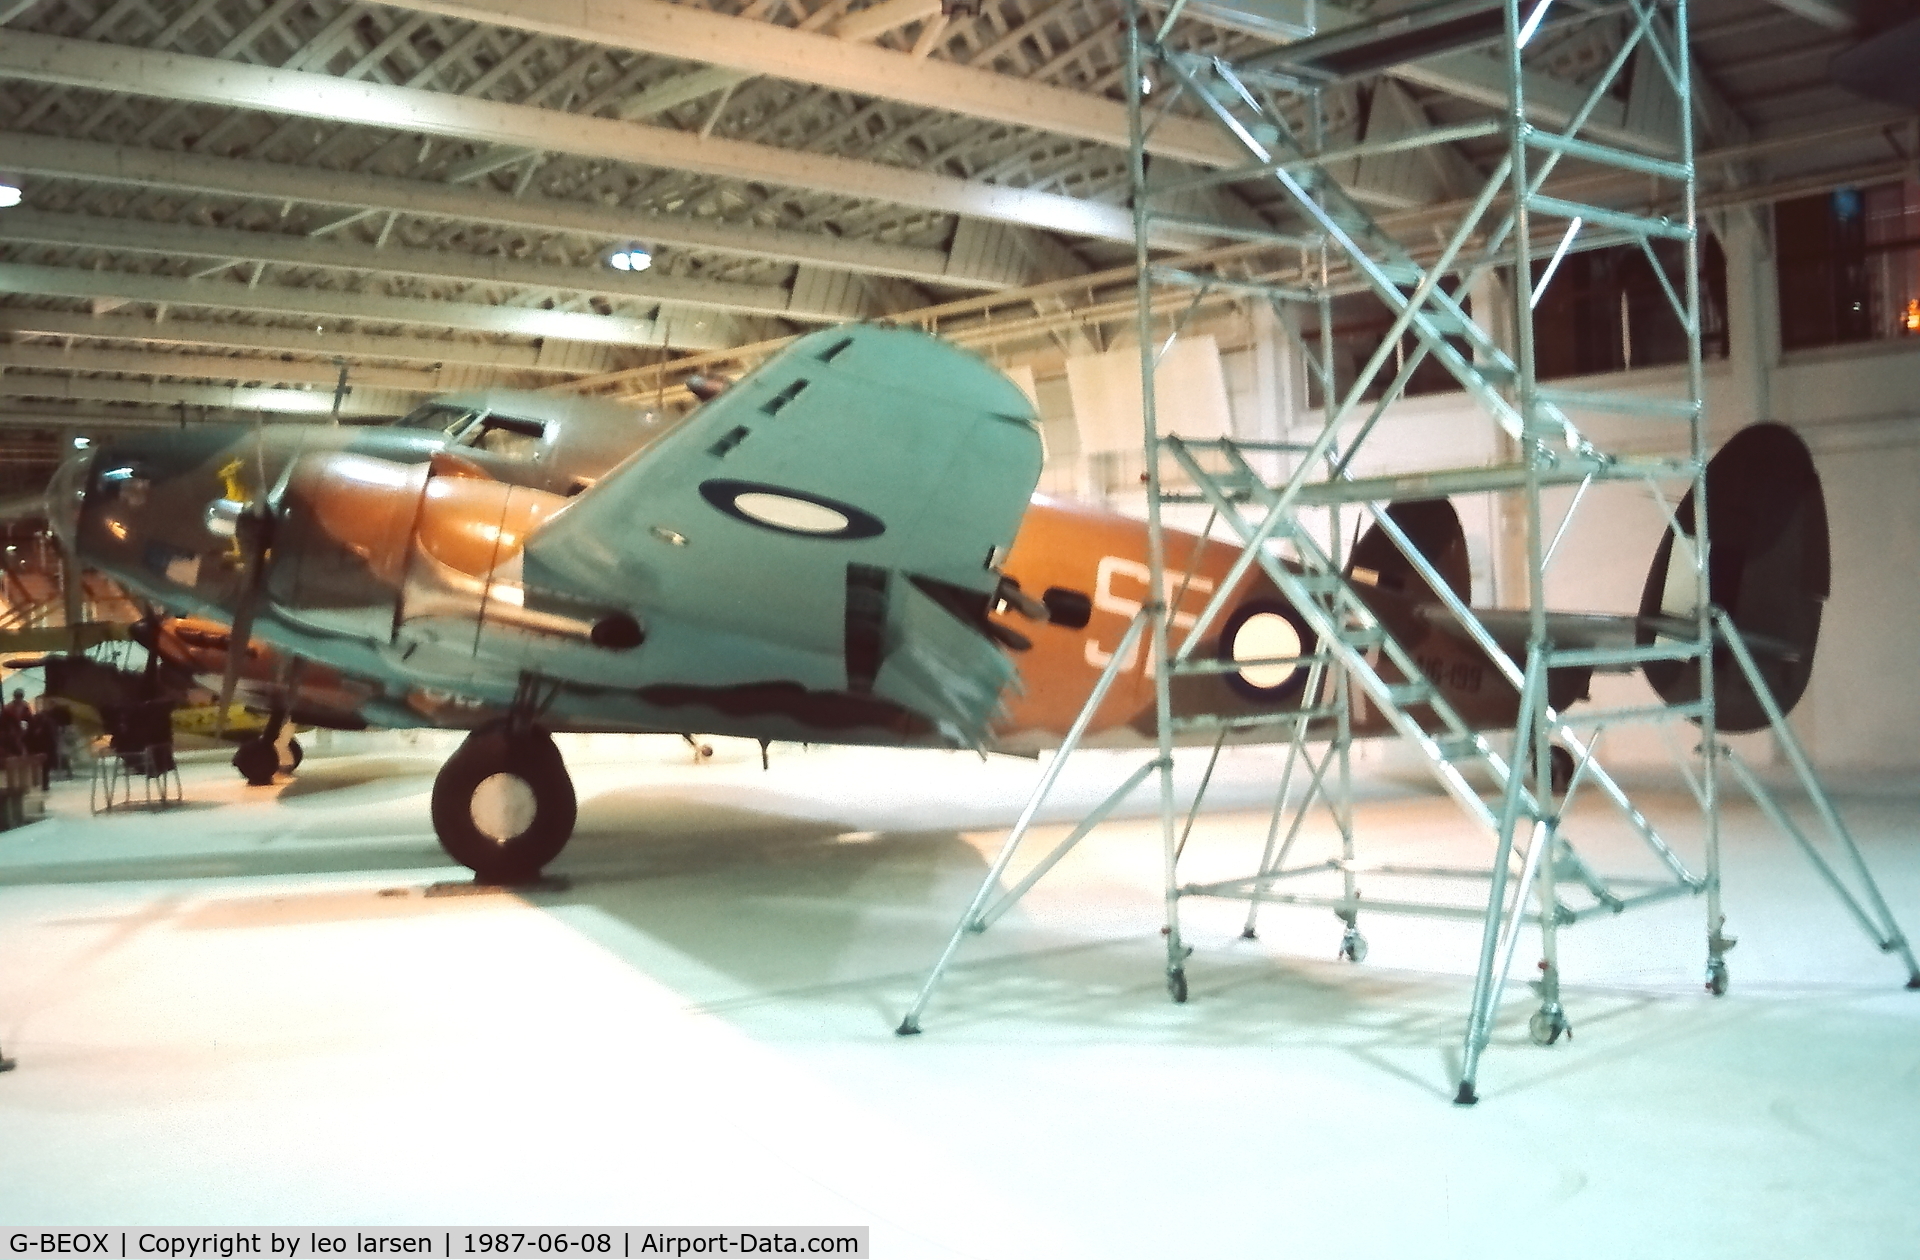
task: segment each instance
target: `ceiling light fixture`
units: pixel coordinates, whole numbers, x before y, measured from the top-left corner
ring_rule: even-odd
[[[23,197],[22,190],[8,179],[0,177],[0,208],[12,207],[21,204]]]
[[[615,249],[606,256],[606,264],[614,270],[625,272],[637,272],[647,270],[651,265],[653,260],[650,248],[637,242],[630,242]]]

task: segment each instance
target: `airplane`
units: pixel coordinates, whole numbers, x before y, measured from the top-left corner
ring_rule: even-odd
[[[10,668],[45,668],[49,693],[95,709],[126,705],[163,695],[186,705],[175,712],[175,729],[240,740],[234,766],[251,785],[269,785],[278,771],[298,768],[303,752],[297,740],[281,737],[294,726],[353,730],[368,727],[367,705],[385,727],[423,725],[423,721],[384,701],[379,683],[345,674],[309,659],[290,657],[253,638],[242,655],[230,655],[230,617],[162,615],[157,611],[128,628],[126,634],[149,651],[149,668],[133,673],[87,657],[56,653],[7,661]],[[580,399],[507,389],[439,397],[382,432],[383,454],[401,463],[434,463],[437,475],[482,477],[572,495],[653,436],[660,427],[654,414]],[[271,451],[275,437],[252,451],[242,442],[215,472],[225,493],[244,494],[248,459]],[[319,450],[340,442],[345,431],[315,425],[294,438],[295,448]],[[190,705],[200,688],[222,696],[218,705]],[[696,397],[715,386],[706,378],[687,382]],[[234,564],[239,548],[230,541],[218,563]],[[136,508],[145,488],[135,484],[125,497]]]
[[[82,560],[166,609],[224,620],[233,634],[359,680],[358,714],[371,725],[464,727],[471,733],[435,777],[430,816],[444,850],[486,883],[535,881],[571,837],[577,802],[554,732],[710,733],[773,741],[1038,752],[1060,745],[1150,594],[1146,524],[1111,511],[1034,495],[1043,452],[1034,404],[985,360],[920,332],[858,324],[806,335],[677,421],[643,420],[608,403],[548,396],[428,405],[390,427],[214,428],[114,439],[71,457],[48,488],[51,524]],[[1789,708],[1806,688],[1828,578],[1825,504],[1809,454],[1791,430],[1763,423],[1740,433],[1709,466],[1712,595],[1763,653],[1776,697]],[[1316,636],[1258,566],[1248,567],[1195,653],[1219,669],[1175,679],[1173,717],[1225,719],[1236,742],[1291,736],[1305,707]],[[1439,691],[1475,728],[1511,728],[1519,696],[1377,526],[1356,542],[1345,576]],[[1690,497],[1661,542],[1637,615],[1554,614],[1548,627],[1555,643],[1648,642],[1693,618]],[[1086,746],[1147,746],[1157,742],[1152,658],[1136,642],[1086,729]],[[1175,630],[1190,626],[1239,559],[1235,545],[1168,529],[1165,597]],[[1469,590],[1464,532],[1448,502],[1393,503],[1387,512],[1462,600]],[[1721,730],[1757,730],[1766,717],[1731,664],[1715,663]],[[1647,678],[1669,704],[1698,696],[1698,670],[1648,665]],[[1527,615],[1484,609],[1487,629],[1509,655],[1525,654]],[[1554,670],[1548,702],[1560,708],[1585,695],[1588,670]],[[1352,720],[1356,737],[1388,732],[1387,718],[1367,705]],[[222,701],[238,683],[230,656]]]
[[[102,729],[107,711],[163,698],[174,703],[173,724],[176,733],[216,735],[243,743],[258,737],[267,726],[266,712],[283,699],[285,688],[277,684],[283,666],[263,644],[250,644],[241,667],[238,694],[222,728],[216,732],[216,716],[210,699],[225,672],[230,634],[227,625],[207,618],[173,617],[155,613],[129,625],[95,626],[112,632],[112,639],[136,641],[146,652],[145,668],[131,669],[87,652],[54,651],[0,659],[6,670],[44,670],[44,694],[65,703],[86,728]],[[356,696],[351,682],[319,667],[307,667],[290,698],[297,724],[351,729],[364,725],[353,711]],[[301,752],[296,741],[292,754],[296,765]]]

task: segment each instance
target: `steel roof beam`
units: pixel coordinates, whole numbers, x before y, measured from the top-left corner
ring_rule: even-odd
[[[243,283],[0,262],[0,293],[127,301],[286,315],[462,329],[467,331],[614,344],[716,349],[731,344],[731,339],[714,330],[723,317],[637,320],[586,313],[404,298],[275,285],[249,286]]]
[[[880,2],[838,19],[832,29],[834,36],[844,40],[873,40],[886,33],[912,23],[939,16],[942,10],[941,0],[880,0]]]
[[[1492,108],[1505,108],[1509,104],[1505,68],[1492,57],[1478,51],[1464,51],[1398,65],[1387,71],[1392,77]],[[1524,90],[1528,117],[1537,124],[1563,128],[1586,100],[1586,91],[1576,85],[1535,73],[1528,73]],[[1589,114],[1581,134],[1640,149],[1671,150],[1670,139],[1647,137],[1627,127],[1625,105],[1611,96],[1600,101]]]
[[[124,349],[64,348],[48,343],[0,343],[0,371],[99,373],[252,384],[336,386],[339,368],[332,363],[271,357],[173,353]],[[475,373],[456,370],[349,365],[349,384],[354,388],[392,389],[415,393],[437,393],[486,386]]]
[[[59,400],[125,402],[164,406],[190,406],[279,413],[317,417],[330,415],[334,404],[332,389],[306,390],[189,384],[6,371],[0,373],[0,396]],[[418,396],[404,391],[352,389],[341,402],[341,414],[363,416],[400,415],[411,408]]]
[[[270,353],[390,360],[479,369],[567,376],[611,370],[617,365],[610,347],[586,343],[554,342],[551,347],[494,342],[457,341],[436,338],[314,331],[310,324],[303,328],[225,323],[189,318],[156,319],[129,315],[96,315],[21,307],[0,307],[0,333],[93,340],[127,341],[206,348],[257,350]]]
[[[735,87],[750,76],[724,68],[702,67],[644,89],[616,106],[615,113],[625,120],[635,120],[675,109],[696,99]]]
[[[840,21],[853,38],[794,29],[659,0],[408,0],[403,8],[475,22],[670,57],[1059,134],[1124,148],[1129,144],[1125,104],[1099,96],[858,42],[867,32],[860,22],[870,12],[873,23],[890,22],[908,7],[875,6]],[[1149,153],[1210,166],[1232,165],[1242,158],[1227,136],[1207,121],[1175,117],[1162,120],[1147,143]]]
[[[4,220],[7,237],[17,241],[116,252],[143,253],[421,277],[546,290],[559,289],[638,301],[680,303],[737,312],[831,323],[860,318],[863,312],[845,307],[815,309],[802,290],[610,271],[595,263],[572,268],[501,257],[324,240],[267,231],[247,231],[77,215],[15,211]]]
[[[848,241],[793,230],[759,228],[610,209],[596,204],[511,196],[490,190],[452,187],[442,183],[6,132],[0,132],[0,167],[23,174],[80,179],[278,202],[291,201],[485,224],[534,233],[575,233],[606,244],[637,238],[658,245],[675,245],[979,289],[1005,288],[1004,276],[970,273],[941,250]]]
[[[57,430],[69,433],[95,434],[108,431],[164,428],[170,430],[197,423],[311,422],[316,418],[312,414],[256,411],[237,413],[197,405],[189,412],[182,403],[163,408],[157,404],[141,407],[85,407],[68,402],[25,401],[0,395],[0,430]]]
[[[1095,95],[838,38],[658,0],[409,0],[404,8],[498,26],[678,58],[1124,147],[1128,144],[1124,105]],[[1461,52],[1393,67],[1394,76],[1469,100],[1497,106],[1505,102],[1504,68],[1487,55]],[[1203,120],[1173,117],[1161,119],[1146,147],[1157,155],[1214,167],[1237,165],[1245,156],[1219,130]],[[1563,125],[1585,95],[1578,86],[1531,71],[1525,84],[1530,113],[1541,122]],[[1609,100],[1594,112],[1586,131],[1622,143],[1646,142],[1624,129],[1624,111]],[[1369,19],[1322,0],[1317,18],[1326,32],[1363,23]],[[906,12],[906,0],[895,0],[902,8],[878,4],[840,21],[844,28],[869,14],[874,24]],[[1779,3],[1825,4],[1830,0],[1775,0]]]
[[[0,44],[0,76],[107,92],[180,100],[512,146],[529,147],[758,183],[768,183],[994,220],[1114,241],[1132,241],[1131,216],[1118,206],[819,154],[798,152],[649,125],[295,71],[27,33],[11,33]],[[988,75],[1014,97],[1019,82]],[[834,49],[865,49],[831,38]],[[692,10],[652,5],[684,14]]]

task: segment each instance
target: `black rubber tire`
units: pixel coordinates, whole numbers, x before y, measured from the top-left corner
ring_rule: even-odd
[[[440,844],[453,859],[472,870],[479,882],[510,885],[532,882],[568,842],[576,821],[577,799],[563,759],[549,734],[537,729],[515,737],[501,724],[475,730],[441,768],[432,791],[431,816]],[[502,840],[481,830],[474,817],[472,800],[483,783],[497,774],[511,775],[530,790],[533,800],[533,817],[518,833]]]
[[[241,743],[232,759],[232,764],[250,786],[266,786],[272,783],[280,765],[278,751],[271,742],[259,737],[252,737]]]
[[[298,769],[304,758],[304,751],[298,739],[294,738],[289,740],[286,752],[288,760],[283,764],[283,768],[286,772],[291,773]]]

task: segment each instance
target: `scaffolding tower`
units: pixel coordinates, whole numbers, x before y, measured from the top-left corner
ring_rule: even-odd
[[[1720,891],[1719,784],[1722,763],[1804,850],[1872,942],[1906,961],[1910,987],[1920,987],[1920,967],[1734,623],[1710,602],[1699,254],[1686,0],[1634,0],[1602,8],[1533,0],[1444,0],[1322,32],[1309,20],[1286,43],[1234,59],[1178,46],[1183,0],[1151,6],[1127,0],[1127,62],[1151,593],[900,1026],[910,1034],[966,935],[986,929],[1149,776],[1157,781],[1164,855],[1167,988],[1176,1002],[1188,995],[1180,904],[1191,897],[1244,899],[1250,938],[1262,904],[1324,906],[1345,922],[1341,956],[1364,958],[1363,911],[1476,918],[1482,933],[1455,1101],[1468,1105],[1523,931],[1538,931],[1540,957],[1531,1038],[1550,1045],[1571,1027],[1560,999],[1558,931],[1585,918],[1683,897],[1705,897],[1707,988],[1725,992],[1729,947]],[[1223,669],[1198,648],[1256,565],[1312,631],[1296,656],[1233,665],[1296,668],[1306,677],[1263,848],[1243,877],[1183,883],[1178,861],[1205,794],[1181,811],[1172,781],[1176,745],[1210,742],[1214,759],[1246,718],[1176,719],[1171,696],[1179,678]],[[1156,362],[1203,302],[1225,293],[1316,318],[1318,345],[1295,339],[1323,407],[1318,431],[1303,441],[1191,440],[1164,432],[1155,405]],[[1589,490],[1620,482],[1650,488],[1677,540],[1672,566],[1691,601],[1686,624],[1626,645],[1557,644],[1545,588],[1554,557]],[[1570,253],[1622,244],[1641,250],[1686,338],[1685,369],[1672,388],[1557,388],[1539,380],[1533,332],[1541,298]],[[1362,862],[1348,805],[1354,715],[1364,704],[1407,744],[1492,845],[1489,865],[1472,869]],[[1012,889],[998,891],[1015,852],[1134,645],[1145,637],[1154,662],[1158,749]],[[1386,537],[1518,697],[1510,733],[1477,728],[1370,606],[1344,542],[1356,522]],[[1498,493],[1525,519],[1523,587],[1525,649],[1514,654],[1389,511],[1398,500]],[[1348,142],[1331,136],[1323,95],[1340,82],[1447,49],[1494,46],[1504,69],[1505,103],[1481,120]],[[1423,241],[1390,231],[1351,184],[1365,161],[1468,140],[1503,141],[1473,194]],[[1696,871],[1595,755],[1606,731],[1641,722],[1676,725],[1697,748],[1677,750],[1703,835]],[[1462,436],[1457,464],[1361,476],[1386,417],[1429,357],[1473,400],[1479,434]],[[1716,733],[1715,651],[1751,685],[1825,829],[1826,855]],[[1575,102],[1534,109],[1525,51],[1548,24],[1617,19],[1624,33]],[[1241,554],[1192,623],[1176,629],[1172,610],[1188,576],[1168,566],[1167,515],[1200,508]],[[1652,664],[1698,678],[1681,702],[1561,710],[1554,683],[1563,673]],[[1177,113],[1211,118],[1245,156],[1228,170],[1155,172],[1146,145],[1158,122]],[[1633,874],[1603,874],[1575,846],[1562,821],[1579,793],[1602,796],[1651,859]],[[1351,381],[1340,381],[1334,358],[1333,301],[1368,292],[1392,314],[1390,328]],[[1249,226],[1245,215],[1206,215],[1210,191],[1260,181],[1282,194],[1281,227]],[[1307,816],[1318,808],[1331,817],[1340,853],[1325,862],[1292,861]],[[1428,889],[1438,882],[1480,891],[1471,898],[1366,897],[1361,875]],[[1633,199],[1572,200],[1597,172],[1627,172],[1643,181]],[[1162,242],[1198,238],[1244,241],[1243,250],[1167,264]],[[1595,113],[1622,100],[1647,129],[1642,138],[1592,134]],[[1631,430],[1627,449],[1672,455],[1617,454],[1592,432]],[[1543,496],[1572,493],[1562,514],[1543,506]],[[1564,165],[1588,175],[1553,181]]]

